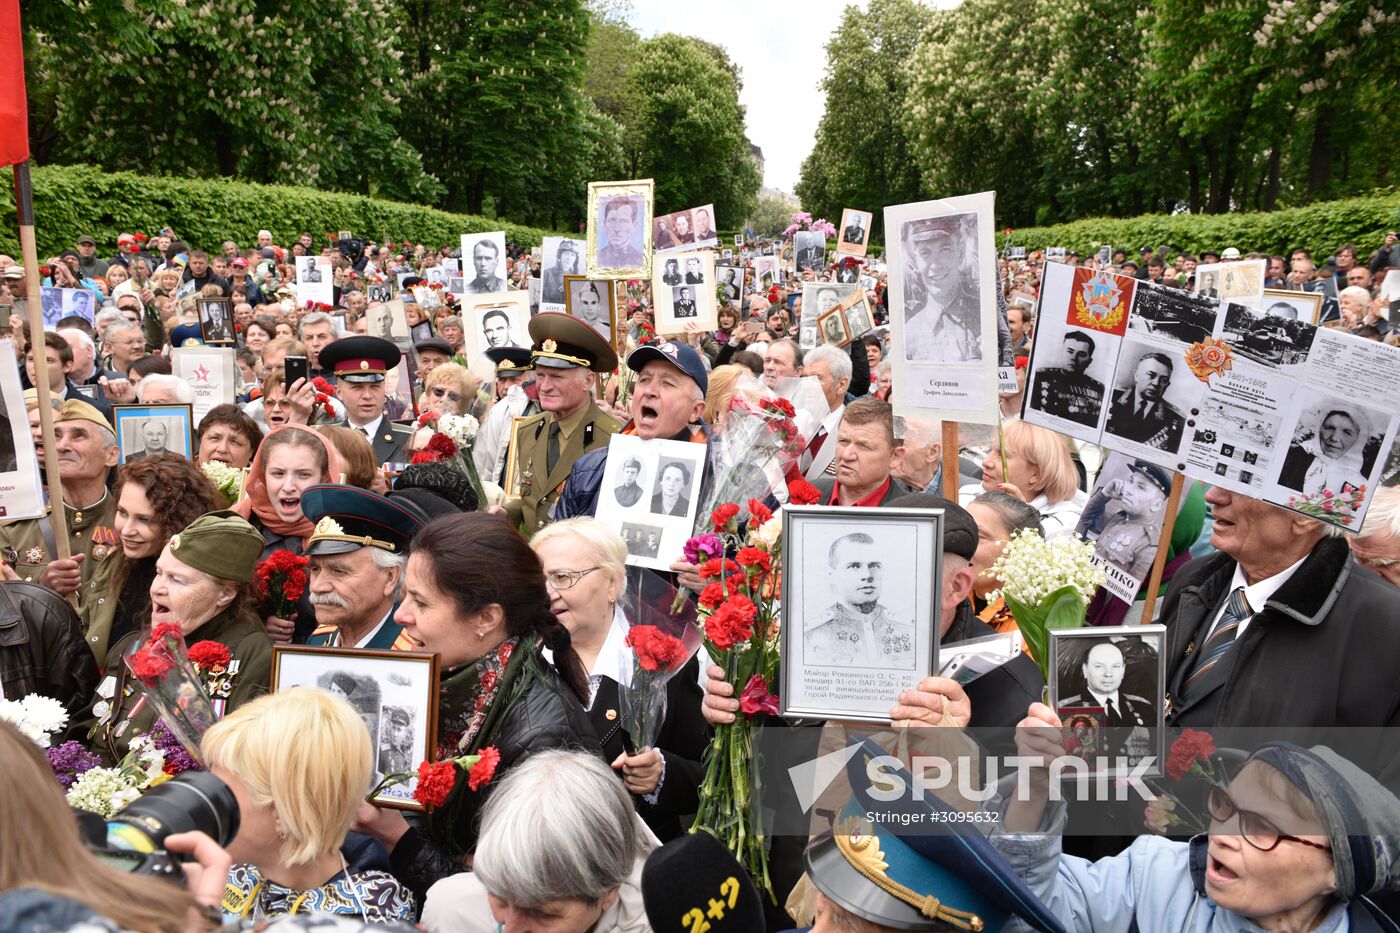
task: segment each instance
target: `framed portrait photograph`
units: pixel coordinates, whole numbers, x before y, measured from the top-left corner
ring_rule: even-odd
[[[870,305],[868,293],[863,289],[858,289],[854,294],[844,299],[839,306],[845,320],[849,340],[859,339],[874,330],[874,318]]]
[[[586,273],[591,278],[650,278],[652,262],[652,228],[654,185],[651,179],[615,182],[590,182],[588,192],[587,237],[588,247]]]
[[[675,253],[657,257],[653,269],[652,293],[657,334],[678,334],[683,332],[687,324],[694,323],[705,329],[713,329],[716,325],[716,297],[714,253],[708,250],[682,253]]]
[[[420,762],[435,760],[438,725],[439,665],[437,653],[277,645],[273,649],[270,693],[302,686],[321,689],[343,697],[358,712],[368,731],[373,752],[373,771],[369,791],[388,774],[416,771]],[[375,804],[401,809],[423,810],[413,797],[417,778],[383,789],[374,799]]]
[[[231,300],[223,297],[196,297],[196,305],[202,340],[207,345],[235,345],[235,335],[231,312]]]
[[[564,312],[588,324],[611,345],[616,328],[616,312],[614,300],[614,279],[591,279],[581,275],[565,276],[564,292],[565,296]]]
[[[630,435],[615,435],[611,441],[598,502],[597,517],[611,527],[620,528],[628,549],[628,565],[664,570],[681,555],[685,542],[692,534],[704,469],[704,452],[691,449],[696,446],[680,441],[645,439]]]
[[[745,277],[745,271],[742,266],[729,264],[716,264],[715,270],[716,278],[719,286],[723,291],[722,297],[724,301],[737,302],[742,300]]]
[[[873,215],[869,212],[846,208],[842,214],[836,251],[838,255],[864,257],[868,247]]]
[[[543,243],[541,269],[541,290],[539,305],[541,311],[566,311],[565,283],[568,277],[582,277],[585,269],[587,243],[583,240],[560,237],[545,237]]]
[[[459,312],[462,318],[468,359],[474,359],[488,349],[503,347],[528,347],[532,345],[527,331],[530,317],[529,293],[517,290],[487,295],[466,295]]]
[[[1161,776],[1163,769],[1165,674],[1165,625],[1131,625],[1050,631],[1049,651],[1051,706],[1065,724],[1065,751],[1088,762],[1086,773],[1116,775],[1129,773],[1135,765],[1152,755],[1158,764],[1144,776]]]
[[[81,317],[90,324],[94,323],[96,310],[96,295],[88,289],[76,289],[41,286],[41,308],[45,330],[54,330],[61,319],[72,316]]]
[[[1277,289],[1264,289],[1263,309],[1266,314],[1281,317],[1288,317],[1306,323],[1316,323],[1321,313],[1324,295],[1317,293]]]
[[[944,513],[940,509],[854,509],[819,506],[784,506],[782,625],[781,715],[888,723],[888,711],[899,693],[939,670],[937,641]]]
[[[842,309],[838,306],[829,310],[818,318],[817,323],[818,332],[821,343],[838,346],[845,346],[851,339]]]
[[[794,262],[796,271],[799,276],[804,272],[810,270],[816,273],[824,271],[826,265],[825,250],[826,239],[824,234],[819,231],[805,230],[794,233]]]
[[[193,416],[191,404],[161,404],[157,405],[120,405],[113,408],[114,426],[119,448],[119,463],[124,464],[163,453],[171,453],[192,459]]]
[[[390,341],[401,347],[406,346],[411,342],[411,336],[404,299],[394,299],[375,305],[369,305],[366,310],[366,334]]]
[[[507,291],[507,263],[504,231],[461,234],[461,251],[463,264],[464,292],[468,294],[489,294]]]

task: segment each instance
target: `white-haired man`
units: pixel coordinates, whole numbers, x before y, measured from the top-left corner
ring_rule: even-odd
[[[193,389],[187,382],[173,375],[155,373],[144,377],[137,385],[135,390],[138,403],[147,405],[168,404],[193,404],[194,398]]]
[[[803,360],[802,375],[817,377],[830,411],[823,419],[800,458],[799,465],[808,481],[824,475],[834,475],[837,430],[846,406],[846,394],[852,379],[852,362],[848,353],[834,346],[824,345],[807,352]]]
[[[1396,587],[1400,587],[1400,488],[1387,487],[1376,490],[1359,534],[1347,537],[1348,542],[1355,557],[1360,564],[1374,571]]]

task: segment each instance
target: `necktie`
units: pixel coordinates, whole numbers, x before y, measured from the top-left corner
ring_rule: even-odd
[[[1107,702],[1108,723],[1113,724],[1119,722],[1119,714],[1113,699],[1109,698]]]
[[[1183,684],[1183,693],[1188,695],[1194,685],[1199,685],[1200,679],[1215,668],[1234,644],[1239,625],[1253,613],[1245,597],[1244,586],[1235,589],[1228,598],[1226,608],[1215,629],[1202,645],[1196,657],[1195,667]]]
[[[1148,402],[1144,400],[1140,402],[1137,415],[1139,419],[1145,419],[1146,412],[1148,407]]]
[[[827,430],[823,427],[816,432],[804,451],[803,456],[799,465],[804,472],[811,466],[827,435]]]
[[[373,438],[370,434],[368,427],[364,426],[357,428],[366,438],[372,442]]]
[[[551,423],[548,436],[547,457],[547,473],[552,474],[559,458],[559,444],[560,428],[559,423],[556,421]]]

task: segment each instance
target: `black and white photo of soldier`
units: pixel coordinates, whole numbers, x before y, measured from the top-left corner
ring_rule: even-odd
[[[602,236],[596,255],[598,267],[605,269],[620,269],[641,267],[644,259],[637,233],[639,224],[644,221],[645,203],[642,197],[618,195],[600,198],[599,207],[599,231]]]
[[[699,207],[693,210],[695,222],[694,242],[698,245],[715,245],[718,241],[718,233],[713,224],[711,209],[707,207]]]
[[[1301,411],[1280,472],[1279,485],[1311,497],[1328,490],[1339,496],[1348,496],[1359,491],[1374,467],[1388,418],[1382,413],[1370,411],[1350,401],[1336,398],[1325,398]]]
[[[626,461],[623,468],[623,482],[614,488],[614,497],[619,504],[625,508],[629,508],[636,505],[641,499],[644,493],[640,481],[642,473],[642,463],[637,457],[629,457]]]
[[[199,314],[203,324],[202,330],[204,338],[207,343],[233,343],[233,335],[231,324],[226,314],[226,304],[222,301],[198,301]]]
[[[818,319],[821,329],[823,342],[829,344],[841,344],[847,339],[842,324],[840,313],[832,313]]]
[[[556,248],[551,262],[547,256],[542,275],[541,290],[541,301],[546,304],[561,305],[565,303],[565,276],[582,274],[582,255],[578,242],[567,238],[561,238]]]
[[[367,728],[372,744],[376,745],[380,731],[381,693],[379,683],[372,677],[341,670],[324,671],[317,677],[316,686],[344,698],[357,712]],[[375,776],[377,782],[382,773]]]
[[[413,712],[410,708],[401,706],[383,706],[380,715],[381,731],[378,744],[377,769],[381,774],[404,773],[415,770],[417,762],[413,724]]]
[[[810,667],[871,667],[892,670],[914,670],[916,642],[914,621],[906,606],[884,602],[887,565],[891,559],[870,534],[855,531],[836,538],[824,554],[813,552],[812,561],[822,560],[823,565],[804,568],[804,585],[814,588],[812,596],[803,598],[803,605],[826,606],[806,627],[803,636],[803,662]],[[816,592],[818,588],[829,588],[830,596],[824,601]]]
[[[686,259],[685,283],[693,285],[704,284],[705,280],[701,266],[701,260],[697,257],[692,257]]]
[[[1175,374],[1175,364],[1168,354],[1154,349],[1138,355],[1131,367],[1121,367],[1119,381],[1111,403],[1105,431],[1121,438],[1163,450],[1175,450],[1180,442],[1185,422],[1184,413],[1166,399]]]
[[[1056,641],[1055,687],[1056,709],[1102,709],[1106,742],[1099,752],[1109,757],[1125,756],[1130,764],[1151,753],[1151,733],[1160,721],[1156,698],[1165,694],[1161,678],[1161,633],[1154,632],[1141,635],[1061,638]]]
[[[720,283],[724,290],[726,300],[731,301],[742,300],[743,269],[737,266],[723,266],[718,268],[718,275]]]
[[[300,281],[307,284],[320,284],[322,281],[322,274],[317,264],[316,257],[302,257],[301,261],[302,265],[302,270],[300,276]]]
[[[576,280],[570,284],[572,293],[569,306],[574,316],[586,323],[607,340],[611,341],[611,327],[610,312],[605,303],[605,296],[608,290],[606,285],[586,280]]]
[[[507,287],[505,280],[497,273],[501,266],[501,247],[495,238],[489,236],[478,240],[471,245],[470,256],[471,268],[474,277],[465,286],[465,292],[473,294],[491,294],[505,291]]]
[[[622,533],[629,554],[636,557],[649,558],[654,558],[658,555],[662,530],[660,526],[635,523],[624,523],[622,527]]]
[[[662,281],[667,285],[676,286],[681,284],[683,280],[679,268],[679,260],[673,258],[665,260]]]
[[[1167,470],[1137,459],[1114,471],[1120,475],[1110,477],[1101,476],[1085,508],[1076,531],[1087,539],[1095,541],[1095,555],[1138,580],[1145,580],[1150,573],[1157,551],[1163,525],[1165,505],[1169,496],[1171,480]]]
[[[698,316],[698,310],[694,296],[694,289],[688,286],[673,288],[673,316],[677,319],[694,318]]]
[[[1052,363],[1041,367],[1035,374],[1031,406],[1044,413],[1090,427],[1097,425],[1102,409],[1104,397],[1104,383],[1089,374],[1088,370],[1093,362],[1096,346],[1094,336],[1078,330],[1064,334],[1059,354],[1051,354]]]
[[[862,212],[852,211],[850,215],[850,221],[846,226],[842,235],[842,242],[850,244],[859,245],[864,243],[866,234],[865,217]]]
[[[1196,288],[1196,294],[1204,297],[1219,298],[1220,292],[1217,283],[1217,273],[1214,271],[1201,272],[1197,279]]]
[[[1234,303],[1228,304],[1222,338],[1238,356],[1266,366],[1297,365],[1305,362],[1316,334],[1316,327],[1309,322],[1300,318],[1297,307],[1287,301],[1274,301],[1261,312]]]
[[[874,329],[874,324],[870,314],[868,300],[858,300],[845,309],[845,315],[848,333],[851,339],[861,337]]]
[[[1217,303],[1204,296],[1191,295],[1177,289],[1146,283],[1139,283],[1128,323],[1130,330],[1168,338],[1190,345],[1204,340],[1212,335],[1217,314]]]
[[[860,269],[858,265],[853,263],[843,263],[836,268],[836,282],[844,284],[852,284],[858,282],[860,275]]]
[[[959,363],[980,362],[984,356],[981,323],[976,214],[970,213],[905,222],[900,231],[904,257],[902,306],[904,310],[903,336],[906,360],[919,363]]]

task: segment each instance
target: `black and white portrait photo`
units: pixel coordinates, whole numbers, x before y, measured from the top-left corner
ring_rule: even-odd
[[[589,182],[587,234],[588,243],[587,274],[594,277],[614,278],[623,276],[644,277],[651,265],[653,185],[649,180],[623,182]]]
[[[811,506],[784,509],[783,602],[782,647],[785,709],[822,709],[869,718],[887,714],[869,693],[875,688],[916,682],[936,667],[937,597],[942,573],[941,514],[898,509],[872,510],[861,519],[833,507]]]
[[[506,281],[507,267],[504,232],[494,231],[485,233],[465,234],[461,235],[461,250],[463,266],[464,294],[493,294],[507,291],[508,286]]]
[[[356,710],[366,727],[373,752],[373,785],[390,773],[415,772],[419,763],[436,757],[432,744],[437,732],[438,702],[438,657],[433,654],[403,651],[371,650],[279,645],[273,648],[271,693],[304,686],[324,690],[343,698]],[[416,779],[384,789],[374,799],[375,804],[403,809],[423,809],[412,797]]]
[[[322,280],[322,273],[318,265],[316,257],[310,256],[298,257],[298,283],[313,284],[320,284]]]
[[[754,283],[757,291],[765,294],[775,285],[781,281],[781,260],[778,256],[769,255],[756,258],[753,262]]]
[[[706,329],[715,326],[716,307],[714,254],[710,251],[670,254],[655,264],[652,286],[655,307],[657,332],[662,335],[682,333],[689,322]]]
[[[1057,336],[1047,333],[1038,336],[1036,361],[1044,360],[1034,374],[1030,395],[1030,407],[1052,417],[1064,419],[1091,428],[1098,426],[1105,398],[1104,378],[1111,369],[1112,361],[1107,353],[1100,353],[1099,344],[1109,342],[1103,335],[1076,328],[1068,328]]]
[[[1327,490],[1340,497],[1348,497],[1371,485],[1367,480],[1376,464],[1390,418],[1385,412],[1362,406],[1354,400],[1322,395],[1301,406],[1283,462],[1278,480],[1279,485],[1307,496],[1316,496]]]
[[[818,318],[818,326],[822,343],[840,346],[848,342],[850,338],[846,330],[846,324],[843,312],[838,308],[834,308]]]
[[[692,209],[691,214],[693,219],[694,237],[694,244],[698,247],[714,247],[719,245],[719,235],[714,220],[714,209],[712,203]]]
[[[1112,594],[1128,603],[1135,599],[1137,586],[1147,579],[1158,550],[1172,479],[1168,470],[1142,460],[1111,452],[1100,471],[1075,531],[1081,538],[1095,542],[1095,557],[1123,573],[1109,575],[1104,584]]]
[[[531,343],[528,333],[530,314],[528,292],[518,290],[494,296],[491,300],[474,302],[469,298],[463,302],[462,314],[469,360],[489,349],[505,347],[529,347]]]
[[[401,346],[406,345],[411,339],[406,307],[403,299],[395,299],[381,304],[368,306],[365,313],[367,335],[379,337]]]
[[[95,321],[96,305],[96,294],[88,289],[75,289],[41,286],[41,310],[45,328],[52,330],[63,317],[76,316],[81,317],[91,324]]]
[[[852,263],[842,263],[836,268],[835,279],[838,283],[847,284],[853,284],[858,282],[860,278],[860,267]]]
[[[691,461],[662,457],[658,463],[656,480],[651,498],[651,511],[657,514],[677,517],[689,514],[690,506],[689,494],[696,465]]]
[[[1197,265],[1195,272],[1195,293],[1204,297],[1211,297],[1227,300],[1258,309],[1262,304],[1267,261],[1263,259],[1214,263],[1202,263]]]
[[[624,463],[622,473],[622,482],[613,488],[613,497],[622,508],[631,508],[637,505],[642,499],[644,495],[643,483],[647,480],[643,470],[643,465],[640,458],[631,455]]]
[[[384,283],[371,283],[366,286],[365,291],[367,302],[372,305],[386,302],[392,300],[394,293],[394,286],[386,282]]]
[[[612,342],[614,307],[612,280],[590,280],[580,276],[571,276],[566,279],[566,300],[564,309],[568,314],[585,322],[610,343]]]
[[[1087,760],[1091,772],[1125,772],[1148,755],[1161,756],[1163,708],[1161,699],[1166,693],[1163,647],[1166,627],[1158,625],[1136,625],[1050,631],[1051,700],[1056,713],[1067,725],[1079,717],[1085,726],[1095,718],[1102,727],[1098,730],[1070,726],[1065,737],[1067,754]],[[1160,765],[1148,773],[1161,773]]]
[[[114,408],[114,427],[120,450],[119,463],[125,464],[163,453],[171,453],[186,457],[191,457],[192,406],[183,404],[118,406]]]
[[[0,474],[15,472],[18,462],[15,439],[15,432],[8,417],[8,407],[5,403],[4,393],[0,391]]]
[[[1270,368],[1297,366],[1305,363],[1318,329],[1312,324],[1311,310],[1304,316],[1297,305],[1287,300],[1269,299],[1261,312],[1233,302],[1227,305],[1222,339],[1229,344],[1237,356]],[[1292,293],[1309,306],[1315,296]]]
[[[862,290],[855,295],[843,301],[843,311],[848,337],[853,340],[862,337],[874,329],[873,317],[870,309],[868,295]]]
[[[196,298],[196,305],[203,342],[210,345],[234,344],[234,330],[230,310],[230,301],[226,298],[202,298]]]
[[[904,354],[907,361],[926,363],[966,363],[982,361],[984,352],[980,303],[980,280],[977,213],[965,213],[912,221],[899,225],[902,259],[902,294]]]
[[[622,534],[629,556],[651,560],[658,559],[661,539],[664,530],[662,526],[631,522],[622,523]]]
[[[546,237],[543,241],[543,258],[542,262],[540,308],[544,311],[564,311],[566,302],[565,282],[568,276],[582,276],[585,270],[586,242],[565,237]]]
[[[794,233],[794,260],[796,272],[800,275],[809,270],[816,272],[824,271],[826,263],[825,256],[825,235],[819,231],[805,230]]]
[[[817,331],[821,326],[818,322],[857,291],[857,286],[822,282],[808,282],[802,284],[802,301],[800,327]],[[811,349],[803,343],[805,349]],[[824,342],[830,342],[822,338]]]
[[[1129,330],[1190,345],[1212,336],[1218,312],[1218,303],[1207,296],[1190,294],[1179,289],[1147,283],[1137,283],[1136,295],[1128,321]]]
[[[1125,342],[1119,358],[1119,365],[1104,432],[1126,440],[1161,450],[1175,451],[1181,442],[1186,419],[1185,413],[1199,392],[1192,384],[1201,385],[1191,373],[1181,356],[1149,344]]]
[[[872,216],[869,212],[846,208],[843,212],[840,226],[837,250],[838,254],[861,257],[865,255],[870,234]]]
[[[716,265],[716,274],[719,287],[723,290],[723,298],[728,301],[734,302],[742,300],[744,277],[744,270],[741,266],[731,265]]]

